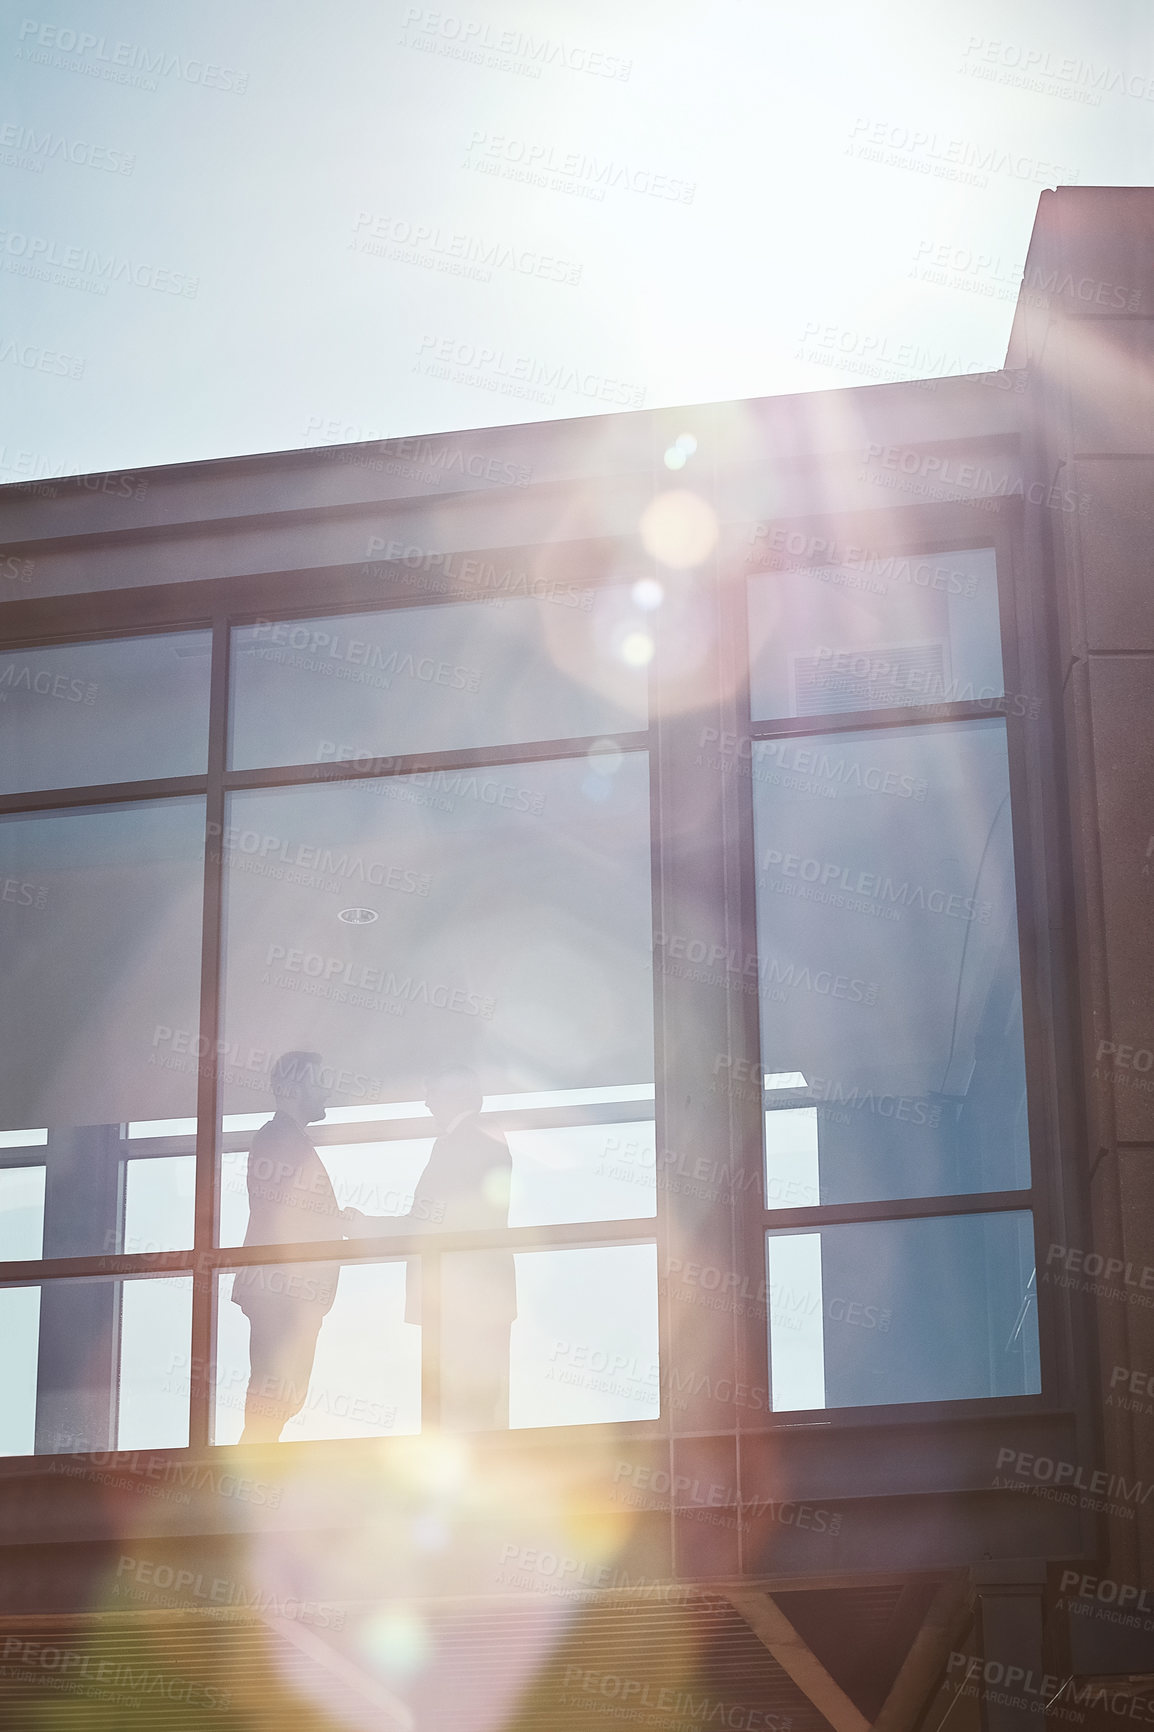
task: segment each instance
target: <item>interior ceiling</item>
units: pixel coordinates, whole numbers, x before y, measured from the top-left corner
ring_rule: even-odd
[[[9,1732],[121,1732],[122,1727],[207,1732],[382,1732],[452,1727],[458,1732],[564,1732],[627,1723],[680,1732],[687,1726],[737,1726],[762,1732],[826,1732],[831,1725],[730,1603],[720,1596],[680,1594],[640,1601],[611,1596],[579,1601],[442,1602],[420,1608],[429,1639],[425,1663],[405,1675],[371,1659],[362,1607],[340,1633],[289,1623],[162,1613],[4,1621],[0,1634],[0,1722]],[[901,1585],[776,1595],[777,1605],[867,1723],[875,1718],[922,1622],[936,1585],[920,1579]]]

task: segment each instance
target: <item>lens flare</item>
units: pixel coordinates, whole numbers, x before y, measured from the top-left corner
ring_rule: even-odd
[[[603,739],[596,742],[589,750],[588,759],[591,772],[602,777],[611,777],[619,771],[624,760],[624,755],[615,741]]]
[[[433,1645],[424,1619],[413,1609],[403,1605],[391,1606],[370,1620],[361,1631],[361,1644],[375,1667],[394,1679],[407,1679],[423,1669],[431,1656]]]
[[[639,527],[642,542],[647,552],[662,564],[675,570],[684,570],[700,564],[716,546],[719,533],[718,519],[711,506],[697,494],[685,489],[677,489],[658,494],[649,504],[642,516]]]
[[[692,434],[682,433],[664,453],[664,464],[671,470],[680,470],[697,451],[697,440]]]
[[[621,643],[620,652],[622,658],[630,667],[641,667],[647,665],[652,659],[655,647],[653,640],[648,633],[642,630],[633,630],[626,634]]]
[[[408,1463],[412,1479],[424,1492],[449,1496],[458,1493],[468,1484],[471,1468],[471,1455],[464,1439],[450,1434],[431,1432],[422,1435],[418,1447],[412,1451]]]

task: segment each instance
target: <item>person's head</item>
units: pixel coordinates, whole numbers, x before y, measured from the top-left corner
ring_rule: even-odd
[[[324,1120],[329,1091],[320,1078],[324,1062],[318,1052],[290,1051],[278,1058],[271,1071],[271,1086],[278,1110],[287,1113],[305,1125]]]
[[[426,1103],[439,1129],[443,1129],[461,1114],[479,1112],[484,1101],[478,1075],[466,1065],[446,1065],[431,1074],[427,1082]]]

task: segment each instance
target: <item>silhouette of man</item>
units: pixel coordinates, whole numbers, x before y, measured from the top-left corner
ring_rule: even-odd
[[[277,1111],[253,1138],[247,1168],[249,1218],[244,1245],[329,1241],[341,1237],[345,1230],[333,1186],[306,1127],[325,1117],[327,1092],[320,1080],[322,1061],[318,1053],[291,1051],[278,1058],[270,1076]],[[320,1328],[335,1298],[340,1269],[338,1263],[280,1264],[242,1268],[234,1277],[232,1299],[248,1317],[250,1370],[241,1443],[278,1441],[284,1426],[305,1404]]]
[[[481,1126],[482,1091],[477,1075],[466,1066],[444,1067],[429,1079],[426,1102],[439,1133],[417,1184],[409,1214],[399,1217],[368,1217],[346,1210],[350,1231],[367,1237],[392,1229],[454,1232],[508,1227],[511,1156],[503,1132]],[[509,1416],[509,1353],[511,1325],[517,1316],[515,1262],[510,1252],[484,1250],[447,1254],[441,1258],[440,1357],[441,1424],[459,1430],[507,1428]],[[421,1262],[412,1258],[408,1264],[405,1322],[422,1323]]]
[[[517,1313],[514,1259],[509,1252],[480,1251],[446,1256],[441,1260],[441,1424],[452,1429],[508,1428],[510,1330]],[[445,1068],[430,1079],[426,1101],[439,1133],[428,1162],[416,1185],[411,1213],[449,1232],[508,1226],[511,1158],[504,1134],[481,1126],[482,1091],[476,1074],[466,1067]],[[408,1268],[406,1322],[421,1322],[421,1267],[413,1260]]]

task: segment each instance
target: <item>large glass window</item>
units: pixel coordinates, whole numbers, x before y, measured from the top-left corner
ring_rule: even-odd
[[[1024,1061],[1005,724],[993,720],[789,738],[788,759],[801,768],[784,770],[780,741],[758,741],[752,753],[763,1065],[766,1075],[796,1074],[802,1087],[767,1089],[764,1119],[767,1195],[783,1199],[791,1181],[809,1187],[810,1202],[837,1203],[1019,1189],[1029,1185]]]
[[[1035,1259],[1030,1215],[1017,1211],[830,1225],[768,1235],[766,1276],[770,1339],[770,1383],[774,1410],[788,1411],[1031,1394],[1040,1390],[1033,1277]]]
[[[225,1113],[252,1108],[254,1091],[267,1091],[267,1056],[295,1049],[320,1050],[342,1104],[421,1100],[428,1070],[447,1059],[466,1058],[480,1066],[485,1094],[653,1084],[648,766],[644,753],[612,751],[540,763],[518,763],[308,787],[237,792],[228,801],[223,853],[226,890],[223,1039],[230,1062],[221,1104]]]
[[[653,1419],[660,1411],[656,1252],[652,1243],[571,1247],[519,1252],[473,1251],[451,1253],[440,1259],[437,1346],[424,1355],[440,1425],[455,1430],[515,1429]],[[255,1378],[251,1367],[251,1331],[231,1296],[235,1275],[221,1276],[213,1440],[235,1443],[250,1420],[294,1408],[280,1434],[287,1440],[396,1436],[418,1432],[422,1425],[422,1321],[413,1301],[414,1276],[404,1259],[340,1265],[333,1280],[316,1263],[260,1265],[249,1287],[295,1311],[302,1327],[262,1358]],[[335,1298],[315,1333],[303,1315],[309,1305],[324,1306],[331,1286]],[[421,1274],[422,1300],[427,1298],[429,1270]],[[508,1291],[515,1292],[516,1316],[509,1316]]]
[[[349,759],[365,754],[400,755],[607,734],[646,726],[645,620],[624,590],[586,590],[565,586],[540,599],[495,594],[482,603],[396,608],[386,613],[261,622],[234,632],[234,689],[230,762],[239,767]]]
[[[202,774],[207,763],[210,633],[184,632],[86,643],[61,644],[0,654],[0,719],[4,748],[0,761],[0,794]]]
[[[647,755],[608,742],[570,757],[290,788],[243,790],[229,796],[222,846],[224,906],[221,1244],[263,1243],[527,1227],[652,1217],[656,1210],[653,1038],[650,805]],[[596,1249],[463,1251],[408,1266],[394,1354],[420,1368],[431,1282],[437,1289],[437,1330],[426,1351],[438,1390],[439,1423],[451,1426],[564,1423],[620,1416],[602,1398],[552,1403],[541,1390],[540,1315],[577,1316],[588,1307],[588,1258],[604,1269],[604,1294],[637,1256],[628,1246]],[[265,1381],[293,1383],[264,1342],[279,1312],[298,1323],[301,1346],[293,1377],[322,1406],[323,1358],[343,1337],[346,1369],[358,1357],[344,1290],[363,1274],[336,1266],[310,1321],[297,1297],[236,1277],[228,1296],[247,1319]],[[279,1065],[290,1053],[324,1095],[288,1122]],[[640,1328],[647,1357],[655,1359],[656,1270],[650,1246]],[[448,1072],[476,1096],[440,1111],[433,1093]],[[336,1435],[316,1430],[307,1401],[288,1419],[283,1435]],[[625,1167],[614,1153],[638,1133],[648,1148]],[[222,1352],[237,1333],[236,1310],[221,1306]],[[260,1100],[255,1137],[229,1130]],[[405,1398],[384,1430],[419,1424]],[[381,1305],[400,1264],[379,1264]],[[480,1396],[465,1391],[477,1368],[485,1368]],[[625,1416],[651,1417],[656,1390],[649,1401]],[[378,1302],[364,1288],[356,1318]]]
[[[0,1246],[9,1265],[116,1256],[139,1264],[243,1245],[295,1246],[295,1258],[220,1267],[211,1389],[190,1356],[191,1276],[16,1282],[0,1290],[10,1315],[11,1449],[85,1449],[186,1441],[191,1417],[201,1438],[370,1436],[417,1430],[428,1405],[443,1424],[550,1424],[603,1419],[618,1410],[603,1388],[553,1399],[594,1278],[605,1303],[583,1326],[590,1353],[620,1358],[626,1337],[656,1365],[655,1246],[625,1242],[627,1224],[656,1216],[650,815],[645,616],[625,590],[564,590],[218,629],[229,650],[229,756],[248,786],[208,773],[211,632],[189,632],[30,649],[0,659],[11,793],[198,776],[197,794],[0,815],[0,906],[8,984],[22,1005],[0,1061]],[[498,1314],[497,1406],[461,1395],[471,1329]],[[414,1249],[333,1259],[333,1246],[393,1237]],[[400,754],[440,752],[436,772],[395,774]],[[298,786],[277,785],[274,765],[306,765]],[[436,1092],[477,1091],[460,1113]],[[628,1418],[656,1411],[650,1381]],[[202,957],[202,932],[217,921],[222,937]],[[544,1237],[500,1248],[518,1228]],[[215,1098],[215,1126],[199,1114]]]
[[[249,1289],[260,1293],[270,1309],[279,1305],[287,1325],[273,1349],[252,1366],[249,1316],[231,1302],[236,1275],[224,1274],[219,1283],[212,1440],[217,1443],[237,1443],[248,1420],[278,1419],[292,1408],[279,1433],[285,1441],[398,1436],[421,1430],[421,1347],[419,1327],[405,1322],[406,1264],[402,1259],[342,1266],[333,1282],[334,1298],[315,1337],[315,1353],[308,1353],[315,1335],[308,1328],[307,1307],[316,1305],[327,1275],[318,1275],[319,1264],[276,1264],[256,1267]],[[307,1325],[293,1336],[294,1311]]]
[[[195,1116],[197,1096],[205,805],[199,797],[0,816],[0,878],[17,892],[0,902],[5,984],[11,1008],[0,1058],[0,1231],[7,1233],[12,1257],[75,1257],[137,1249],[176,1249],[192,1245],[191,1208],[160,1208],[160,1192],[172,1183],[171,1166],[144,1173],[126,1133],[131,1120]]]
[[[37,647],[0,654],[0,709],[9,779],[0,785],[0,937],[11,1016],[0,1056],[0,1336],[7,1392],[0,1453],[148,1448],[613,1423],[664,1424],[657,1262],[694,1270],[700,1316],[667,1318],[683,1391],[716,1347],[758,1336],[752,1384],[778,1413],[1027,1396],[1040,1390],[1025,1033],[1012,805],[1020,715],[1005,716],[996,558],[984,546],[758,571],[714,683],[706,574],[508,593],[480,561],[459,600],[422,567],[401,605],[362,590],[308,618],[257,619],[244,581],[206,629]],[[717,1047],[713,1074],[756,1076],[752,1091],[701,1096],[689,1073]],[[669,969],[654,985],[654,936],[672,910]],[[700,708],[727,750],[706,761]],[[717,1268],[737,1242],[745,1263]]]
[[[784,558],[779,569],[751,580],[748,591],[752,715],[755,720],[965,701],[990,703],[1003,692],[995,554],[992,548],[923,554],[857,551],[849,564],[801,566]]]
[[[750,580],[750,767],[756,912],[766,1280],[772,1407],[791,1410],[1034,1393],[1040,1388],[1031,1214],[1025,1208],[1031,1182],[1007,721],[989,713],[1003,686],[993,550],[863,559],[853,566],[782,570]],[[929,1199],[984,1195],[1005,1211],[934,1217]],[[901,1219],[832,1222],[827,1209],[900,1201]],[[906,712],[871,728],[846,728],[842,715],[880,709]],[[812,715],[814,731],[800,734],[787,718]]]
[[[189,1442],[189,1383],[192,1277],[180,1276],[126,1279],[58,1279],[0,1287],[0,1364],[3,1368],[5,1399],[0,1420],[0,1453],[13,1455],[81,1453],[183,1447]]]

